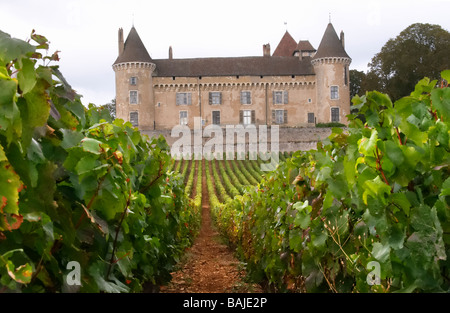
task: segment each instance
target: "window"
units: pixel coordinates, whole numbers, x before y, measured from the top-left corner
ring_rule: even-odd
[[[340,112],[339,108],[331,108],[331,122],[339,122],[340,120]]]
[[[240,124],[248,125],[253,124],[255,124],[255,110],[241,110],[240,113]]]
[[[220,111],[212,111],[212,124],[219,125],[220,125]]]
[[[272,110],[272,123],[275,124],[287,124],[287,110]]]
[[[273,103],[276,104],[288,104],[288,91],[273,91]]]
[[[188,123],[188,112],[186,111],[180,111],[179,113],[180,121],[180,125],[187,125]]]
[[[212,105],[217,105],[221,104],[222,96],[221,92],[209,92],[209,104]]]
[[[138,91],[132,90],[131,90],[129,94],[129,103],[132,104],[138,104]]]
[[[134,127],[138,127],[138,112],[136,111],[134,111],[129,113],[129,119],[131,123]]]
[[[176,105],[191,105],[192,102],[191,97],[191,93],[181,93],[181,92],[176,94]]]
[[[308,119],[308,123],[315,123],[315,118],[314,113],[308,113],[307,117]]]
[[[331,95],[330,96],[332,100],[336,100],[339,99],[339,91],[338,86],[331,86],[330,91],[331,91]]]
[[[249,91],[242,91],[240,95],[241,103],[241,104],[245,105],[246,104],[251,104],[251,92]]]
[[[130,77],[130,85],[137,85],[137,77]]]

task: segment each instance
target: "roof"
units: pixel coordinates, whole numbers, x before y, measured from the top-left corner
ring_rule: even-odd
[[[298,51],[316,51],[316,50],[311,44],[308,40],[300,40],[295,50]]]
[[[169,59],[159,59],[151,61],[156,64],[155,76],[164,77],[178,77],[213,76],[235,76],[239,75],[244,76],[266,76],[313,75],[314,71],[313,67],[311,63],[311,58],[307,57],[301,60],[297,57],[292,56],[290,57],[262,57],[238,57],[216,58]]]
[[[118,57],[114,63],[115,64],[127,62],[152,62],[152,60],[144,45],[137,32],[134,26],[131,29],[125,42],[123,51]]]
[[[330,57],[343,57],[350,58],[346,52],[332,24],[329,23],[322,38],[321,42],[313,59],[323,58]]]
[[[280,57],[282,56],[286,57],[288,56],[292,56],[297,47],[297,43],[289,33],[287,30],[279,43],[272,56],[276,56]]]

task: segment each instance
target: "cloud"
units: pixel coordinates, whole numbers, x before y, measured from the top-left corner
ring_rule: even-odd
[[[398,35],[401,31],[414,22],[425,22],[438,24],[449,30],[450,23],[447,17],[448,0],[431,0],[426,2],[415,0],[340,1],[318,0],[309,2],[294,0],[245,0],[210,1],[204,0],[176,0],[156,1],[130,0],[126,2],[117,0],[69,0],[63,1],[39,0],[0,1],[0,29],[17,38],[28,39],[33,28],[40,34],[45,35],[51,42],[49,53],[60,49],[60,66],[63,73],[78,92],[83,94],[83,103],[105,104],[115,97],[114,73],[111,66],[117,56],[117,29],[122,26],[126,37],[133,21],[152,58],[167,58],[169,45],[173,47],[174,58],[262,55],[262,44],[270,43],[273,52],[286,30],[285,20],[289,31],[295,40],[308,40],[317,48],[327,25],[330,14],[337,32],[344,30],[346,37],[346,50],[353,60],[351,67],[363,70],[374,56],[388,40]]]

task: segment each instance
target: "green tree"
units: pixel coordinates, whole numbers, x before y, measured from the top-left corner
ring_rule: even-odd
[[[350,70],[350,99],[351,99],[356,95],[361,95],[362,89],[362,85],[365,79],[366,74],[362,71],[360,71],[353,69],[354,70]]]
[[[378,89],[388,94],[394,100],[398,99],[409,94],[410,90],[414,89],[415,84],[423,77],[428,77],[431,79],[438,79],[441,71],[450,68],[450,33],[438,25],[416,23],[411,25],[401,32],[395,39],[391,39],[384,45],[379,53],[374,56],[369,64],[370,69],[369,73],[373,73],[378,77],[379,83]]]

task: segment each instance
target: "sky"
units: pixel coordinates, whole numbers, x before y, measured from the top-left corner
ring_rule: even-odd
[[[262,56],[264,44],[270,43],[272,53],[287,30],[296,41],[307,40],[317,49],[330,19],[337,33],[344,30],[346,51],[353,60],[349,68],[366,72],[370,61],[389,39],[394,38],[403,30],[414,23],[424,23],[437,24],[450,32],[450,20],[447,15],[450,10],[450,0],[366,0],[362,1],[338,0],[174,0],[22,0],[0,0],[0,30],[20,39],[28,40],[33,29],[50,41],[49,55],[59,49],[60,61],[56,63],[67,80],[82,97],[83,105],[93,104],[100,105],[108,103],[115,97],[115,79],[112,65],[118,55],[118,28],[123,27],[125,40],[133,24],[153,59],[168,58],[168,49],[172,45],[174,58]]]

